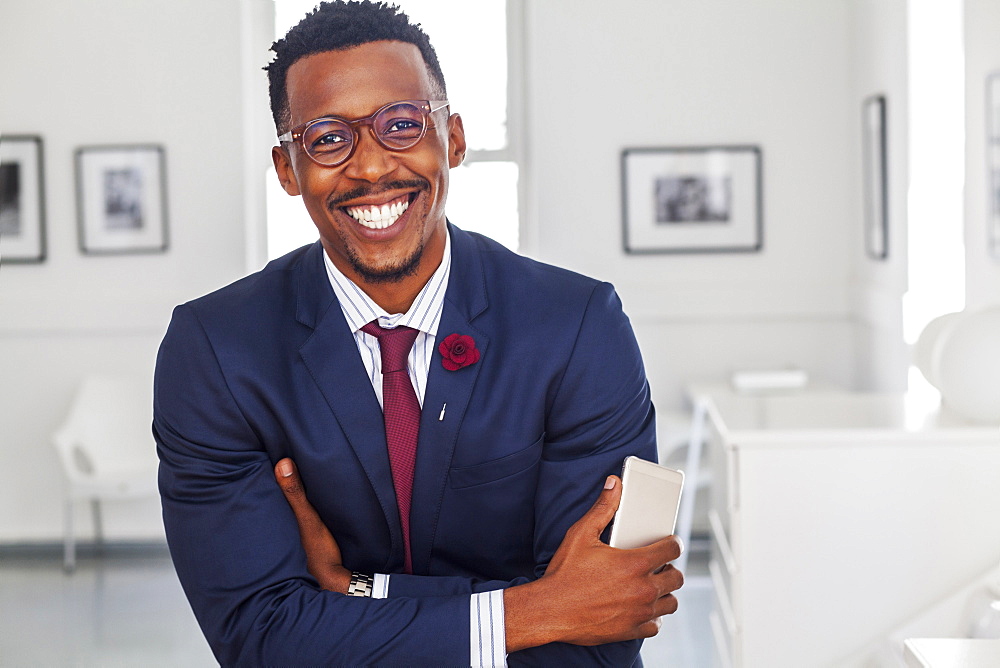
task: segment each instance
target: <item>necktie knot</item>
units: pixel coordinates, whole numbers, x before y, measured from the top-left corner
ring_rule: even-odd
[[[398,371],[406,371],[409,354],[419,330],[403,326],[400,326],[392,329],[382,328],[376,320],[368,323],[361,328],[362,331],[376,337],[379,341],[382,375]]]

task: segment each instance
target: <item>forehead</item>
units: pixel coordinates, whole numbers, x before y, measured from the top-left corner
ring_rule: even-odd
[[[409,43],[393,41],[378,41],[343,50],[322,52],[304,57],[294,63],[289,69],[286,83],[292,127],[323,115],[335,115],[349,118],[366,116],[387,103],[403,99],[427,99],[431,97],[431,81],[418,47]]]

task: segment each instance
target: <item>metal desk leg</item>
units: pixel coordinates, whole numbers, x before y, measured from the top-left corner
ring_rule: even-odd
[[[684,470],[685,478],[685,489],[682,495],[679,509],[676,535],[681,539],[685,550],[675,562],[675,566],[683,572],[687,564],[695,503],[698,485],[706,408],[705,404],[701,399],[695,398],[686,463]]]

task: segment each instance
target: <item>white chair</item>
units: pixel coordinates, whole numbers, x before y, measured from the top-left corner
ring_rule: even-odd
[[[66,482],[64,513],[64,568],[71,573],[75,567],[74,507],[77,501],[90,500],[92,509],[96,543],[102,546],[103,540],[100,501],[104,499],[122,499],[147,497],[157,494],[155,444],[151,432],[152,399],[149,379],[93,375],[85,378],[75,396],[65,423],[53,434],[53,441],[61,462]]]

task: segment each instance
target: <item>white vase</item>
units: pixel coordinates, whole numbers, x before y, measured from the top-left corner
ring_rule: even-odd
[[[928,324],[914,348],[914,360],[926,379],[941,392],[943,404],[955,413],[972,421],[991,424],[1000,424],[1000,305],[977,310],[968,310],[939,317]]]
[[[961,312],[955,312],[936,317],[928,323],[922,331],[913,349],[913,361],[924,377],[931,385],[937,388],[938,384],[934,374],[934,361],[940,356],[937,352],[940,348],[943,332],[948,331],[948,325],[960,316]]]

